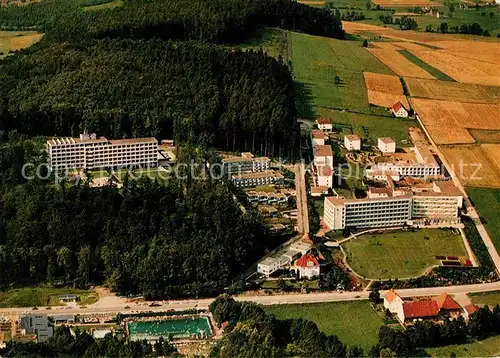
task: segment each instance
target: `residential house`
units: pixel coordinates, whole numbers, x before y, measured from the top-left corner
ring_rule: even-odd
[[[402,118],[408,118],[409,114],[409,112],[408,111],[400,101],[399,101],[393,105],[391,109],[391,111],[395,117]]]
[[[317,258],[310,254],[305,254],[294,262],[293,268],[298,274],[300,278],[306,278],[310,279],[314,277],[318,277],[320,274],[320,265]]]
[[[472,303],[463,307],[463,310],[462,315],[464,318],[466,322],[468,322],[472,314],[476,312],[479,308],[478,306]]]
[[[320,166],[316,167],[317,181],[317,185],[321,187],[325,186],[328,188],[332,188],[333,186],[333,171],[331,167],[324,165],[326,166]]]
[[[332,149],[330,145],[317,145],[313,147],[314,160],[314,164],[316,167],[323,166],[328,166],[332,169],[334,165],[333,158],[333,153]]]
[[[437,319],[439,314],[439,306],[435,300],[424,300],[420,301],[411,301],[403,302],[401,306],[403,308],[397,311],[397,315],[398,319],[403,325],[407,325],[412,323],[416,320],[430,319],[433,320]]]
[[[328,194],[329,190],[328,192],[329,187],[327,186],[314,186],[312,187],[311,188],[311,196],[314,197],[319,197],[322,195]]]
[[[457,318],[463,313],[463,309],[451,296],[446,293],[443,293],[438,296],[431,298],[437,303],[439,310],[439,314],[443,316],[447,316],[451,318]]]
[[[396,152],[396,145],[395,141],[391,138],[387,137],[380,137],[382,138],[378,138],[378,148],[383,154],[394,153]]]
[[[351,134],[344,136],[344,145],[346,149],[350,151],[353,150],[361,150],[361,140],[359,136],[355,134]]]
[[[316,145],[324,145],[325,143],[325,138],[327,138],[327,137],[324,131],[320,130],[312,130],[311,133],[311,139],[313,147]]]
[[[389,310],[392,313],[397,313],[403,303],[403,299],[392,289],[384,296],[384,308]]]
[[[333,126],[332,122],[328,119],[324,118],[320,118],[316,120],[316,123],[318,127],[318,129],[325,131],[331,131],[333,130]]]

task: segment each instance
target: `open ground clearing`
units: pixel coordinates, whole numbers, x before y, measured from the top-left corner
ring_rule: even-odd
[[[481,187],[500,188],[500,170],[498,154],[500,151],[500,145],[497,144],[481,145],[462,145],[440,146],[440,149],[451,168],[450,168],[464,185],[475,187]]]
[[[335,129],[341,131],[346,134],[354,133],[359,135],[365,143],[363,144],[377,145],[377,138],[388,136],[395,140],[398,146],[408,146],[410,139],[408,133],[408,129],[419,125],[417,121],[408,119],[395,119],[392,117],[386,117],[345,112],[334,110],[321,109],[317,112],[323,116],[332,119]]]
[[[500,87],[490,87],[456,82],[427,79],[410,78],[408,77],[404,79],[410,94],[413,97],[427,98],[431,99],[452,101],[476,103],[499,103],[500,99]]]
[[[0,31],[0,59],[4,56],[8,55],[9,51],[14,51],[29,47],[30,46],[37,42],[42,38],[43,34],[38,33],[35,31]]]
[[[424,351],[422,356],[426,356],[426,353],[433,357],[450,357],[452,352],[458,357],[489,357],[498,356],[500,353],[500,335],[477,341],[464,344],[452,345],[434,348],[426,348]]]
[[[431,74],[409,60],[398,51],[396,50],[371,48],[369,51],[392,70],[400,76],[407,77],[412,77],[433,79],[434,78]]]
[[[407,108],[409,108],[409,104],[407,99],[403,92],[402,84],[399,77],[395,76],[368,72],[364,72],[365,85],[368,91],[368,100],[370,104],[386,108],[389,108],[399,101]]]
[[[41,288],[26,288],[14,289],[3,292],[0,292],[0,308],[19,307],[55,306],[61,304],[58,299],[58,295],[72,293],[80,295],[81,299],[80,304],[85,305],[96,302],[98,298],[98,294],[93,291],[81,290],[65,288]]]
[[[473,303],[478,304],[487,305],[491,307],[492,307],[496,305],[500,305],[500,291],[490,291],[492,292],[474,293],[468,294],[469,298],[471,299]]]
[[[253,39],[239,46],[240,48],[245,49],[250,49],[257,50],[261,49],[265,52],[270,56],[277,58],[280,56],[282,57],[284,61],[288,63],[289,58],[288,49],[288,36],[287,31],[282,30],[278,28],[266,28],[257,30],[256,34]]]
[[[327,334],[332,334],[337,335],[342,342],[348,345],[360,344],[366,353],[371,346],[377,343],[378,339],[378,331],[383,322],[368,301],[352,301],[350,302],[327,303],[292,305],[287,305],[265,306],[266,312],[274,314],[278,319],[297,318],[303,318],[315,322],[320,330]]]
[[[362,47],[361,41],[343,41],[291,32],[291,48],[294,76],[302,95],[298,102],[306,102],[315,107],[311,109],[299,104],[299,116],[313,119],[317,113],[317,107],[323,107],[333,109],[342,109],[369,114],[374,113],[388,115],[387,111],[377,108],[369,107],[366,91],[360,89],[364,88],[363,72],[367,71],[388,74],[393,74],[390,70]],[[335,83],[336,75],[341,82]]]
[[[500,144],[500,129],[498,130],[484,130],[470,129],[469,131],[470,133],[478,143],[491,143]]]
[[[416,231],[401,231],[382,234],[362,236],[344,243],[343,246],[346,252],[348,262],[354,271],[367,278],[380,279],[416,277],[422,275],[427,268],[440,263],[435,256],[457,256],[467,257],[467,253],[460,235],[455,234],[448,230],[432,229],[423,229]]]
[[[467,192],[474,205],[478,210],[481,220],[485,226],[498,251],[500,252],[500,189],[472,188],[468,188]]]

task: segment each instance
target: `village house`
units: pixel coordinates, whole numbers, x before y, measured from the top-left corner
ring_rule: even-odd
[[[392,313],[397,313],[403,302],[403,300],[392,288],[384,297],[384,308],[388,310]]]
[[[355,134],[351,134],[344,136],[344,145],[346,149],[350,151],[353,150],[361,150],[361,140],[359,136]]]
[[[395,141],[391,138],[387,137],[380,137],[382,138],[378,138],[378,148],[383,154],[394,153],[396,152],[396,145]]]
[[[314,157],[314,165],[318,167],[321,166],[327,166],[331,168],[333,168],[333,153],[332,149],[330,145],[317,145],[313,147]]]
[[[463,307],[463,310],[462,315],[464,318],[466,322],[468,322],[470,318],[471,315],[476,312],[479,308],[478,306],[472,303]]]
[[[329,188],[333,188],[333,171],[331,167],[327,166],[319,166],[316,168],[317,176],[317,185],[321,187],[327,186],[325,187]]]
[[[312,130],[311,133],[311,139],[313,147],[316,145],[324,145],[326,137],[327,137],[325,132],[321,130]]]
[[[320,265],[316,257],[310,254],[306,254],[301,257],[295,261],[292,269],[297,272],[300,278],[306,278],[310,279],[314,277],[318,277],[320,274]]]
[[[316,120],[316,123],[319,129],[323,131],[331,131],[333,130],[333,126],[330,120],[325,118],[320,118]]]
[[[401,118],[408,118],[409,114],[408,111],[400,101],[399,101],[393,105],[391,109],[391,113],[396,117]]]

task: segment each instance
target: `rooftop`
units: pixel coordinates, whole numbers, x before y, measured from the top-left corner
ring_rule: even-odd
[[[392,110],[396,112],[400,110],[402,108],[406,110],[405,106],[399,101],[392,106]]]
[[[345,136],[349,141],[359,141],[361,140],[359,136],[355,134],[349,134]]]
[[[437,302],[433,300],[427,300],[423,301],[404,302],[403,304],[404,318],[420,318],[433,317],[437,316],[439,312],[439,308]]]
[[[396,292],[394,289],[390,289],[384,297],[389,303],[392,303],[397,297],[401,298]]]
[[[268,177],[283,178],[283,175],[279,173],[272,171],[263,171],[261,172],[241,173],[236,175],[232,175],[233,180],[234,179],[249,179],[266,178]]]
[[[316,257],[310,254],[305,254],[307,255],[304,255],[295,261],[294,266],[301,267],[305,268],[315,266],[319,266],[319,263]]]
[[[439,308],[439,309],[452,310],[459,310],[462,308],[451,296],[446,293],[443,293],[438,296],[432,298],[437,304]]]
[[[378,140],[386,144],[390,144],[394,143],[395,145],[395,141],[392,138],[388,137],[382,137],[378,138]]]
[[[314,156],[329,156],[333,157],[333,153],[332,149],[330,145],[315,145],[314,148]]]
[[[319,124],[332,124],[331,120],[330,120],[326,118],[320,118],[315,121]]]
[[[328,187],[326,186],[314,186],[312,187],[311,188],[311,193],[317,193],[321,194],[325,192],[328,192]]]
[[[318,139],[324,139],[326,136],[325,132],[321,130],[312,130],[311,133],[312,137]]]

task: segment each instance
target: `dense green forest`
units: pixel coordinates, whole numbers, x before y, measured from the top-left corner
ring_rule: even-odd
[[[179,43],[157,40],[91,40],[77,45],[67,44],[54,44],[29,54],[20,54],[0,63],[0,117],[0,129],[6,132],[13,130],[30,135],[76,135],[85,129],[113,138],[151,136],[174,138],[180,141],[193,137],[208,144],[233,150],[250,150],[276,155],[289,154],[294,147],[297,134],[293,81],[289,71],[285,64],[260,52],[246,51],[228,51],[218,47],[190,42]]]
[[[256,29],[266,26],[278,26],[284,29],[295,30],[317,35],[341,38],[345,37],[341,23],[330,10],[312,7],[289,0],[124,0],[124,5],[111,10],[91,12],[82,12],[82,6],[94,3],[83,0],[44,0],[44,1],[21,7],[12,6],[0,10],[0,26],[9,28],[37,26],[51,37],[60,39],[79,38],[87,36],[104,37],[117,37],[180,39],[218,43],[239,42],[252,36]]]
[[[234,277],[260,258],[267,248],[273,248],[276,244],[260,220],[251,213],[243,214],[224,183],[207,180],[190,183],[174,179],[163,185],[146,179],[135,181],[125,180],[123,191],[113,187],[93,188],[85,186],[50,185],[37,179],[26,181],[7,169],[11,167],[19,169],[23,163],[31,161],[32,145],[18,141],[1,147],[0,166],[3,174],[0,178],[0,289],[15,285],[34,285],[45,283],[83,286],[104,283],[121,294],[139,293],[149,298],[160,298],[216,295],[229,285]]]

